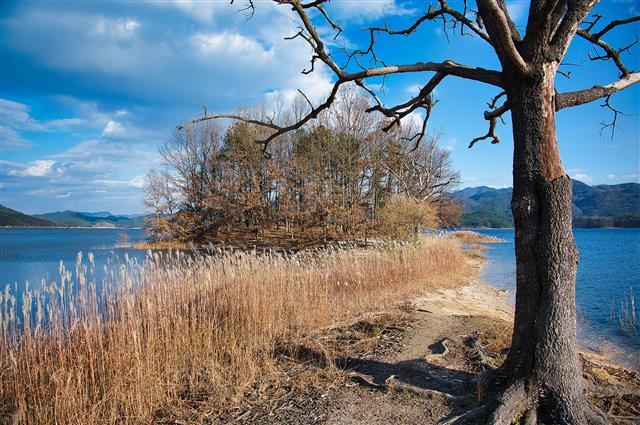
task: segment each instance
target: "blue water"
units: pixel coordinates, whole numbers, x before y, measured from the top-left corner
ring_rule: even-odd
[[[620,310],[625,315],[632,315],[631,299],[635,301],[634,307],[636,320],[640,323],[640,229],[574,229],[574,235],[580,255],[576,288],[578,319],[578,337],[583,348],[609,355],[622,363],[636,368],[640,367],[640,326],[623,328],[619,323]],[[494,287],[508,291],[510,302],[514,303],[516,274],[515,270],[514,233],[513,229],[484,229],[479,232],[504,239],[507,243],[488,245],[488,259],[483,278]]]
[[[32,290],[41,285],[44,279],[45,283],[59,282],[59,264],[62,259],[67,270],[74,270],[78,253],[82,251],[85,265],[88,252],[92,252],[95,259],[96,279],[100,281],[104,272],[104,265],[110,266],[121,262],[125,254],[140,261],[144,260],[145,252],[126,248],[132,243],[146,238],[145,231],[139,229],[63,228],[0,228],[0,291],[9,284],[19,297],[27,282]],[[127,243],[123,243],[125,238],[121,235],[126,234]]]

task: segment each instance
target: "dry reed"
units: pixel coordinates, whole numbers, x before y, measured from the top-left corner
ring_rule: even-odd
[[[456,231],[452,233],[460,242],[468,244],[485,244],[502,243],[507,242],[500,238],[494,236],[483,234],[477,232],[465,230],[466,231]]]
[[[115,270],[108,270],[108,279],[96,282],[92,255],[85,259],[79,254],[74,273],[60,264],[61,281],[24,295],[22,306],[17,306],[15,296],[7,287],[0,300],[0,421],[31,424],[153,423],[195,410],[203,411],[240,402],[246,390],[284,378],[275,358],[279,344],[294,344],[312,331],[353,318],[368,310],[385,308],[425,289],[456,284],[471,273],[458,242],[448,237],[430,237],[415,245],[391,244],[373,249],[330,250],[292,255],[218,252],[214,255],[149,252],[143,267],[128,258]]]

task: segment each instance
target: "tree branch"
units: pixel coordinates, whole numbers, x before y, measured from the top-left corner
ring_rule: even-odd
[[[597,0],[575,0],[567,2],[567,9],[557,27],[552,39],[550,40],[548,54],[552,57],[559,63],[565,55],[568,48],[578,29],[578,27],[597,3]]]
[[[515,43],[520,37],[513,23],[509,17],[502,0],[477,0],[481,15],[491,38],[499,41],[499,43],[493,43],[497,53],[514,65],[516,69],[524,75],[528,75],[530,72],[529,66],[524,59],[516,47]]]
[[[493,105],[489,105],[496,109],[489,111],[485,111],[484,116],[485,120],[489,120],[489,129],[485,135],[474,138],[469,144],[468,148],[471,148],[479,141],[491,138],[491,144],[498,144],[500,140],[499,136],[495,133],[495,129],[497,124],[497,119],[499,118],[510,109],[507,101],[504,104],[497,108],[495,108],[495,102],[502,95],[498,95],[494,100]]]
[[[615,130],[617,126],[617,119],[619,115],[624,115],[622,112],[611,105],[610,100],[611,94],[605,98],[605,102],[601,106],[606,108],[610,110],[613,114],[612,121],[608,123],[603,121],[601,124],[602,125],[601,132],[601,136],[607,128],[611,127],[611,140],[613,140],[615,135]]]
[[[459,77],[476,81],[503,88],[504,84],[501,73],[497,71],[489,70],[482,68],[476,68],[458,64],[450,60],[448,60],[440,63],[436,62],[418,62],[414,64],[398,65],[392,65],[368,69],[358,72],[350,74],[342,74],[344,79],[351,81],[392,74],[431,71]]]
[[[585,29],[577,28],[577,35],[597,46],[601,48],[605,51],[605,55],[599,55],[594,57],[590,56],[590,60],[613,60],[613,61],[620,71],[621,76],[626,76],[631,72],[623,63],[619,54],[629,50],[633,46],[638,43],[638,38],[630,44],[622,48],[616,50],[600,38],[610,31],[619,26],[634,22],[640,21],[640,16],[636,16],[628,19],[612,21],[600,31],[596,33],[591,33],[591,31],[600,18],[600,15],[594,15],[594,21]]]
[[[438,0],[439,7],[435,8],[430,6],[428,11],[413,22],[410,26],[400,30],[393,30],[387,27],[375,27],[367,28],[371,31],[384,32],[390,35],[409,35],[416,31],[425,21],[434,21],[440,17],[447,24],[446,15],[453,18],[454,25],[459,22],[464,32],[464,27],[468,27],[471,31],[490,44],[493,44],[489,36],[482,28],[481,23],[476,23],[466,16],[466,0],[464,1],[465,9],[463,12],[453,9],[449,6],[446,0]]]
[[[561,93],[557,94],[555,99],[556,107],[556,112],[567,107],[571,107],[589,103],[598,99],[606,97],[616,92],[624,89],[639,82],[640,82],[640,72],[633,72],[614,82],[603,86],[595,86],[588,89],[565,93]]]

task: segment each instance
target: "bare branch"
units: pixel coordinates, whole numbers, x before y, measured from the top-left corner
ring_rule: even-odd
[[[556,95],[556,112],[564,108],[585,104],[610,95],[616,92],[624,89],[639,82],[640,82],[640,72],[633,72],[616,81],[604,86],[595,86],[588,89],[565,93],[560,93]]]
[[[337,78],[329,94],[322,103],[314,107],[309,99],[303,94],[304,98],[311,108],[307,114],[295,123],[290,125],[278,125],[273,122],[265,122],[246,118],[237,114],[208,114],[184,124],[181,128],[208,120],[225,118],[238,120],[273,130],[264,140],[257,141],[266,148],[270,141],[286,133],[300,128],[313,119],[317,118],[321,112],[329,108],[334,101],[341,86],[346,83],[354,82],[365,89],[377,103],[371,110],[377,110],[394,119],[393,122],[397,124],[400,120],[420,108],[424,109],[426,116],[420,132],[413,137],[419,142],[425,134],[427,121],[434,103],[430,94],[443,78],[450,75],[481,82],[503,88],[504,83],[500,72],[486,69],[464,66],[448,60],[440,63],[434,62],[420,62],[412,64],[395,65],[364,68],[360,71],[351,73],[347,72],[332,59],[305,9],[316,8],[334,28],[341,31],[320,7],[325,1],[319,0],[304,4],[296,0],[278,0],[282,3],[290,5],[301,20],[302,25],[298,32],[289,38],[302,38],[310,45],[314,52],[311,61],[311,67],[301,72],[308,73],[314,72],[317,60],[321,61],[331,69]],[[436,72],[417,97],[393,108],[386,108],[374,91],[366,87],[364,80],[371,77],[384,77],[391,74],[421,72],[427,71]],[[441,9],[435,16],[445,13],[461,20],[469,28],[475,28],[474,32],[482,32],[477,25],[468,20],[465,16],[448,8],[445,0],[440,0]],[[375,36],[372,29],[370,47],[363,54],[373,54],[373,47]],[[487,40],[486,34],[480,36]]]
[[[501,97],[505,95],[504,91],[497,96],[495,96],[489,106],[493,109],[489,111],[485,111],[484,116],[485,120],[489,120],[489,129],[485,135],[474,138],[469,144],[468,148],[471,148],[479,141],[491,138],[491,144],[498,144],[500,140],[499,136],[495,133],[495,129],[497,124],[497,119],[502,117],[503,114],[507,112],[510,108],[507,102],[503,103],[500,107],[496,107],[497,100]]]
[[[605,102],[601,106],[611,110],[613,114],[613,118],[611,122],[602,122],[601,136],[607,128],[611,128],[611,140],[613,140],[615,135],[615,130],[617,126],[617,121],[618,115],[625,115],[621,111],[612,106],[610,102],[611,94],[605,98]]]
[[[241,115],[235,114],[215,114],[209,115],[196,119],[190,121],[178,127],[179,130],[192,125],[209,120],[220,119],[232,119],[268,128],[275,131],[265,138],[256,142],[263,145],[263,152],[265,152],[269,143],[278,137],[287,133],[298,129],[302,127],[308,122],[318,117],[321,112],[329,108],[335,100],[340,87],[345,81],[337,81],[334,85],[330,93],[322,104],[312,108],[310,112],[293,124],[286,126],[281,126],[276,124],[272,121],[266,122],[261,120],[251,119]],[[308,103],[312,105],[308,98],[303,94]]]
[[[247,0],[247,3],[245,7],[239,10],[239,12],[247,12],[247,19],[251,19],[254,16],[255,12],[255,6],[253,0]],[[230,0],[230,4],[233,5],[235,0]]]
[[[380,112],[388,117],[393,118],[392,122],[382,130],[387,131],[395,125],[399,124],[401,120],[419,108],[425,109],[427,120],[430,115],[432,107],[435,103],[430,95],[437,86],[447,75],[443,73],[436,73],[424,87],[420,90],[419,94],[415,97],[402,104],[397,105],[391,108],[385,108],[379,100],[376,105],[367,109],[367,112],[376,111]],[[421,132],[422,136],[426,130],[426,121]]]
[[[344,79],[352,81],[372,77],[392,74],[407,73],[430,71],[439,72],[448,75],[452,75],[463,78],[481,82],[499,87],[503,87],[502,75],[499,71],[488,70],[481,68],[476,68],[458,64],[450,60],[441,63],[433,62],[419,62],[414,64],[400,65],[391,65],[383,67],[373,68],[350,74],[343,74]]]
[[[631,72],[623,63],[620,56],[623,52],[627,51],[639,42],[638,38],[628,45],[617,50],[601,39],[601,37],[619,26],[634,22],[640,21],[640,16],[636,16],[625,20],[616,20],[611,22],[600,31],[596,33],[592,33],[590,32],[601,17],[598,15],[594,15],[595,19],[589,25],[586,29],[577,29],[577,35],[597,46],[604,50],[606,54],[594,56],[589,55],[591,60],[612,60],[618,68],[620,70],[621,76],[626,76]]]
[[[600,38],[610,31],[614,29],[619,26],[635,22],[640,20],[640,16],[635,16],[630,18],[621,20],[614,20],[612,21],[600,31],[594,34],[597,38]],[[590,28],[586,30],[590,32]]]
[[[301,5],[304,9],[308,8],[312,8],[317,7],[323,4],[328,2],[328,0],[316,0],[309,3],[305,3]]]
[[[329,24],[336,32],[335,36],[334,34],[334,39],[335,39],[343,32],[343,28],[332,20],[328,14],[326,12],[324,8],[322,8],[320,4],[319,4],[314,7],[323,15],[325,19]],[[318,3],[317,1],[313,3]],[[304,9],[305,5],[303,5]]]
[[[567,3],[567,10],[553,35],[553,37],[550,42],[548,54],[556,59],[559,63],[565,55],[567,50],[581,23],[597,3],[597,0],[574,0]]]
[[[438,0],[439,7],[434,8],[430,6],[428,11],[417,19],[407,28],[400,30],[393,30],[387,27],[372,27],[368,29],[372,31],[384,32],[390,35],[409,35],[416,31],[425,21],[434,21],[439,18],[443,20],[443,24],[448,23],[446,16],[453,18],[454,26],[459,22],[461,26],[461,32],[464,36],[464,28],[466,27],[481,38],[492,45],[492,41],[482,27],[481,22],[475,22],[468,17],[466,13],[467,9],[466,1],[464,1],[464,11],[462,12],[453,9],[447,4],[446,0]]]
[[[491,38],[499,40],[494,46],[499,54],[503,55],[523,74],[527,76],[530,72],[529,66],[523,58],[517,48],[514,41],[519,39],[519,35],[513,23],[510,19],[505,9],[504,3],[500,0],[477,0],[481,15]]]

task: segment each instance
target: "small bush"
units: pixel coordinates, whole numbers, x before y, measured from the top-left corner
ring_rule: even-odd
[[[436,209],[430,203],[416,200],[406,196],[398,195],[389,199],[381,209],[379,213],[378,223],[379,231],[384,235],[394,239],[399,239],[406,240],[415,237],[420,234],[423,229],[428,228],[435,228],[438,222]]]

